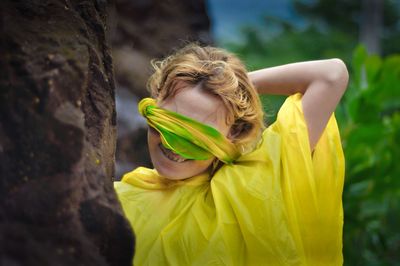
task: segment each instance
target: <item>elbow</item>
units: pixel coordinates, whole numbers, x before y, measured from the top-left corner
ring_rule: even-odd
[[[331,87],[341,91],[342,93],[346,90],[348,83],[349,78],[349,74],[347,68],[345,64],[342,60],[337,58],[335,58],[327,60],[328,66],[327,76],[326,78]]]

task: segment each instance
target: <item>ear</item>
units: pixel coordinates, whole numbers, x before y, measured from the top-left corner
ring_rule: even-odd
[[[227,138],[231,140],[237,139],[244,133],[250,132],[252,128],[252,124],[249,123],[244,121],[239,121],[232,125],[228,134]]]
[[[227,138],[230,140],[234,140],[238,138],[238,137],[242,132],[241,128],[237,126],[233,125],[230,129],[229,134],[228,132]]]

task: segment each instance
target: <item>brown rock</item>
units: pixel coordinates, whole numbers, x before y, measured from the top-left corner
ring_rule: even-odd
[[[134,247],[132,231],[123,216],[113,188],[116,116],[114,98],[115,87],[114,83],[112,59],[106,40],[107,28],[107,1],[34,0],[14,1],[10,0],[1,2],[0,88],[0,265],[130,265]]]

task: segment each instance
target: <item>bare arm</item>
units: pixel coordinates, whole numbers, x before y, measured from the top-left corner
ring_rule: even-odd
[[[302,102],[305,119],[308,127],[310,146],[312,150],[318,141],[331,115],[335,109],[347,87],[348,79],[348,73],[345,64],[339,59],[322,60],[303,62],[290,64],[258,70],[249,73],[250,78],[260,94],[273,94],[290,95],[299,92],[303,94]]]

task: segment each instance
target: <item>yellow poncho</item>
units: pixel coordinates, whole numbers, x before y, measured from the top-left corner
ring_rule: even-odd
[[[336,119],[332,116],[312,155],[310,150],[307,127],[302,113],[301,94],[295,94],[287,99],[278,114],[277,121],[265,130],[261,141],[254,151],[242,156],[233,164],[221,167],[211,179],[205,174],[181,181],[170,181],[159,176],[155,170],[140,167],[124,176],[122,182],[115,182],[115,187],[126,215],[136,234],[136,251],[134,259],[134,265],[267,265],[342,265],[342,234],[343,216],[341,199],[344,177],[344,161]]]

